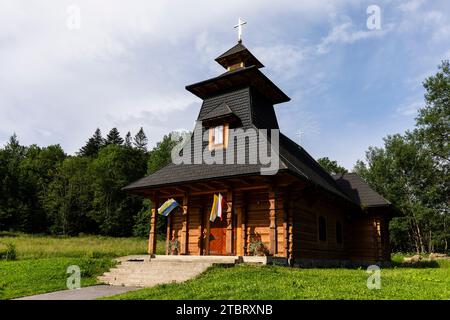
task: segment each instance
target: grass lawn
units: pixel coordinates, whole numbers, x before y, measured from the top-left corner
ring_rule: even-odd
[[[421,263],[419,268],[404,267],[399,262],[403,257],[397,254],[394,258],[394,267],[381,269],[381,290],[368,290],[366,284],[368,275],[364,269],[302,269],[285,267],[240,265],[230,268],[213,267],[197,278],[181,284],[162,285],[112,297],[116,299],[277,299],[450,299],[450,260],[428,263]],[[148,240],[136,238],[114,238],[94,236],[64,237],[34,236],[8,234],[2,233],[0,237],[0,243],[12,243],[17,247],[17,261],[0,261],[0,299],[7,299],[65,289],[68,275],[66,271],[69,265],[79,265],[82,272],[82,286],[97,284],[96,277],[114,265],[113,257],[135,254],[145,254]],[[164,241],[159,241],[158,246],[159,253],[164,253]]]
[[[16,246],[18,259],[31,259],[57,257],[92,257],[96,258],[105,257],[116,257],[135,254],[146,254],[147,248],[148,240],[144,238],[119,238],[96,236],[64,237],[38,236],[18,234],[19,235],[9,234],[2,236],[0,233],[0,243],[12,243]],[[165,241],[158,241],[157,245],[157,249],[160,254],[164,254],[165,250]]]
[[[8,234],[2,233],[0,237],[0,244],[13,243],[17,251],[17,261],[0,261],[0,299],[9,299],[24,296],[66,289],[66,282],[69,275],[66,271],[69,265],[78,265],[81,270],[81,286],[87,286],[97,284],[96,277],[106,271],[115,264],[113,257],[135,254],[146,254],[147,240],[140,238],[115,238],[94,236],[68,237],[35,236],[18,234]],[[164,253],[164,242],[160,241],[157,248],[160,253]]]
[[[382,268],[381,273],[381,290],[369,290],[366,285],[368,275],[365,269],[305,269],[271,266],[259,266],[239,265],[230,268],[212,267],[197,278],[181,284],[160,285],[155,287],[115,296],[107,299],[245,299],[347,299],[450,299],[450,261],[439,261],[439,267],[431,268],[408,268],[404,267]]]
[[[66,272],[68,266],[73,265],[78,265],[81,270],[81,286],[87,286],[97,284],[96,276],[108,270],[114,263],[111,259],[103,258],[99,259],[87,258],[46,258],[44,259],[33,259],[13,261],[4,261],[0,262],[0,299],[9,299],[24,296],[67,289],[66,282],[69,275]]]

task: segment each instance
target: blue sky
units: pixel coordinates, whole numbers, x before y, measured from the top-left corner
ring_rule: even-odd
[[[381,146],[383,136],[412,128],[417,109],[423,105],[423,90],[421,82],[436,71],[441,59],[450,59],[450,3],[446,1],[415,0],[357,1],[302,1],[228,1],[224,3],[209,1],[147,1],[141,0],[119,1],[94,0],[70,1],[0,0],[0,145],[15,131],[23,144],[46,145],[60,143],[69,154],[77,151],[99,126],[105,134],[114,125],[125,135],[128,130],[134,134],[142,125],[153,145],[171,130],[192,129],[202,101],[183,89],[187,85],[219,74],[224,71],[213,59],[236,43],[235,25],[240,15],[247,21],[243,36],[244,43],[266,66],[263,71],[293,99],[289,102],[275,107],[282,132],[303,145],[314,157],[329,156],[351,170],[357,159],[363,158],[368,146]],[[367,29],[368,5],[377,5],[381,10],[381,30]],[[74,16],[73,5],[80,13],[79,28],[67,23]]]

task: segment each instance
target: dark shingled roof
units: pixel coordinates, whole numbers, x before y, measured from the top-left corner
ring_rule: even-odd
[[[133,190],[151,187],[159,187],[197,181],[221,178],[226,178],[249,175],[260,175],[263,165],[259,164],[183,164],[176,165],[171,163],[162,169],[127,186],[122,190]],[[341,197],[354,203],[358,203],[343,193],[332,177],[301,147],[284,135],[280,133],[280,139],[279,152],[280,156],[279,171],[287,171]]]
[[[215,61],[222,65],[225,69],[228,67],[230,63],[235,63],[239,61],[245,62],[246,66],[251,66],[253,65],[259,68],[263,68],[265,66],[241,43],[243,42],[238,42],[238,44],[228,50],[215,59]]]
[[[348,200],[355,202],[344,193],[341,190],[335,181],[325,169],[310,156],[306,150],[296,143],[280,132],[280,154],[281,160],[288,168],[291,172],[296,173],[304,177],[311,182]]]
[[[289,97],[268,78],[255,66],[248,66],[250,67],[239,68],[225,73],[216,77],[186,86],[186,90],[192,93],[202,99],[206,99],[225,91],[235,89],[246,86],[254,87],[273,104],[276,104],[290,101]]]
[[[352,199],[356,202],[363,206],[369,207],[387,206],[391,204],[379,194],[375,191],[359,176],[355,173],[346,173],[344,174],[338,174],[333,176],[336,182],[343,191]]]
[[[238,42],[236,45],[229,49],[225,52],[215,59],[216,61],[229,56],[240,52],[245,50],[249,50],[241,43],[243,42]]]
[[[222,103],[217,106],[207,113],[198,118],[198,120],[205,120],[217,118],[221,117],[234,115],[233,111],[230,108],[226,103]]]
[[[176,165],[170,162],[170,164],[154,173],[135,182],[122,189],[125,190],[129,190],[142,189],[148,187],[158,187],[171,185],[175,185],[188,182],[200,181],[218,178],[227,178],[236,176],[260,174],[261,165],[241,164],[216,164],[212,165],[202,164],[182,164]]]

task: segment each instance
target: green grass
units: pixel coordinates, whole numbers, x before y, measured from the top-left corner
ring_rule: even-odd
[[[146,254],[148,240],[144,238],[119,238],[96,236],[62,237],[23,235],[25,234],[11,234],[7,233],[0,237],[0,243],[13,243],[17,248],[18,259],[35,259],[55,257],[91,257],[95,258],[108,257],[116,257],[135,254]],[[165,251],[165,241],[158,241],[157,246],[157,252],[162,255]]]
[[[392,268],[383,268],[381,272],[381,290],[368,290],[366,284],[368,275],[364,269],[304,269],[269,266],[256,266],[240,265],[230,268],[212,267],[197,278],[181,284],[162,285],[112,297],[116,299],[284,299],[450,299],[450,260],[424,261],[416,265],[405,267],[401,262],[404,255],[394,254]],[[97,284],[96,277],[114,265],[113,257],[135,254],[145,254],[148,240],[136,238],[115,238],[95,236],[65,237],[34,236],[18,234],[9,234],[1,233],[0,243],[13,243],[17,250],[17,261],[0,261],[0,299],[7,299],[65,289],[68,275],[66,271],[69,265],[79,265],[82,271],[82,287]],[[164,251],[164,241],[158,241],[158,251],[161,255]]]
[[[197,278],[184,283],[163,285],[115,296],[109,299],[237,299],[266,299],[270,300],[277,299],[450,299],[450,261],[439,261],[436,268],[424,267],[407,268],[403,267],[382,268],[381,273],[381,290],[369,290],[366,285],[368,276],[365,269],[305,269],[270,266],[258,266],[240,265],[230,268],[212,267]]]
[[[97,284],[96,277],[106,271],[115,264],[112,258],[120,256],[135,254],[145,254],[147,249],[147,239],[139,238],[118,238],[95,236],[65,237],[37,236],[8,233],[0,233],[0,244],[13,243],[17,249],[17,261],[8,261],[0,260],[0,299],[8,299],[66,289],[66,282],[69,275],[65,273],[69,265],[78,265],[81,269],[81,286],[87,286]],[[164,241],[158,241],[158,253],[164,253]]]
[[[110,259],[104,258],[100,259],[86,258],[48,258],[44,259],[11,261],[0,261],[0,299],[10,299],[18,297],[43,293],[67,289],[66,280],[71,275],[66,273],[68,265],[78,265],[81,270],[81,286],[86,286],[93,285],[97,283],[96,277],[109,269],[115,263]]]

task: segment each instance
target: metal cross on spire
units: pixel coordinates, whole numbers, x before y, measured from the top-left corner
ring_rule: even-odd
[[[242,26],[248,23],[239,17],[238,22],[238,24],[233,27],[238,29],[238,42],[241,43],[242,41]]]

